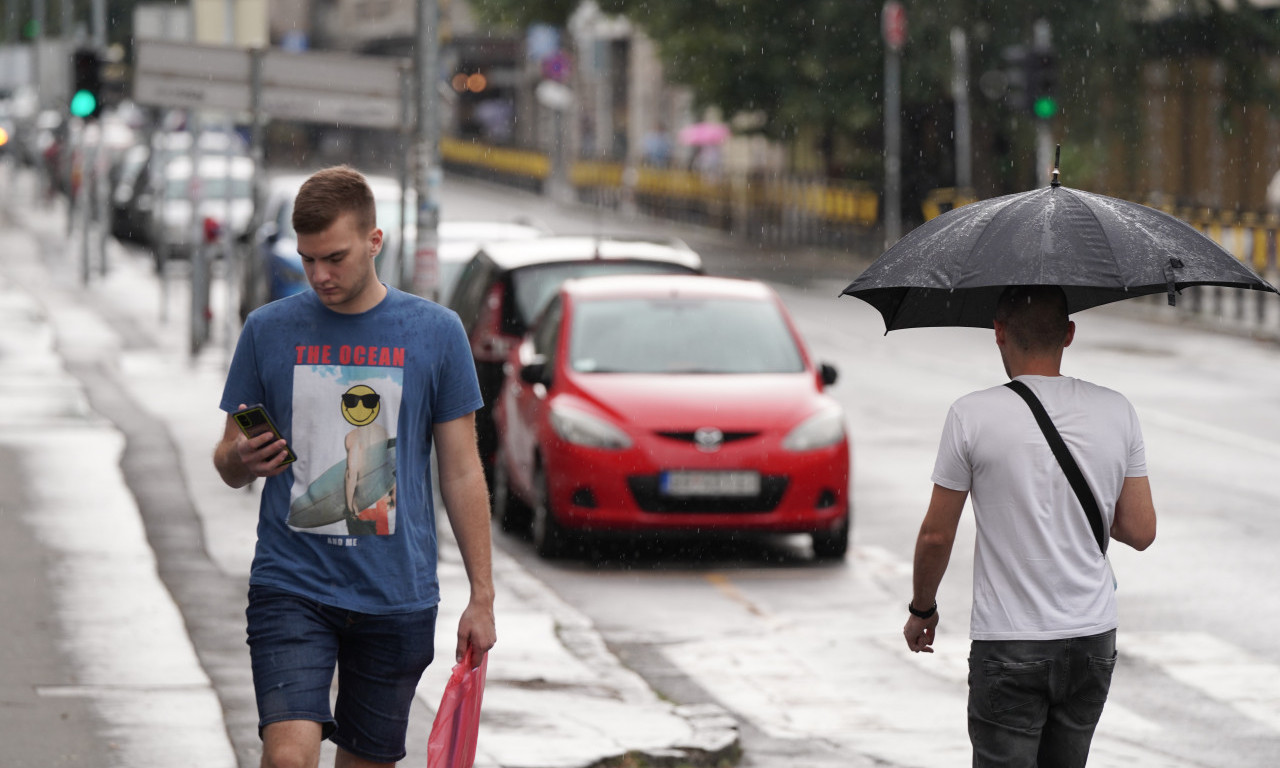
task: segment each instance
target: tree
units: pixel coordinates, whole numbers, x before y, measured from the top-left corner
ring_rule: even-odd
[[[1148,18],[1148,0],[954,0],[948,3],[907,0],[908,38],[903,54],[904,166],[908,190],[951,185],[951,29],[959,27],[968,33],[975,145],[974,165],[983,195],[1022,190],[1044,182],[1042,169],[1034,169],[1034,118],[1000,92],[998,75],[1008,67],[1002,55],[1008,45],[1029,45],[1036,20],[1047,20],[1056,52],[1059,112],[1051,126],[1077,181],[1084,181],[1112,160],[1096,147],[1115,145],[1137,147],[1141,141],[1142,64],[1148,59],[1192,47],[1207,48],[1226,62],[1228,102],[1279,104],[1259,62],[1280,47],[1276,17],[1241,1],[1224,11],[1224,0],[1193,0],[1180,14],[1161,20]],[[782,140],[815,134],[828,156],[828,171],[877,182],[881,173],[883,50],[880,28],[883,0],[596,0],[604,12],[624,15],[658,43],[669,78],[692,87],[700,103],[719,105],[726,114],[760,110],[767,116],[766,134]],[[482,15],[520,25],[536,20],[563,26],[578,0],[477,0]]]

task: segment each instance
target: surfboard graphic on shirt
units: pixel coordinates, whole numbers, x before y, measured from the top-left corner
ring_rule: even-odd
[[[292,442],[299,447],[287,523],[294,532],[351,536],[395,534],[396,517],[396,429],[403,390],[403,367],[392,366],[340,365],[296,365],[294,372]]]

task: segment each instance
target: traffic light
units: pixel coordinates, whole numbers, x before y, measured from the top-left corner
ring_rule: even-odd
[[[1033,50],[1027,58],[1028,66],[1027,82],[1031,111],[1038,119],[1047,120],[1057,115],[1058,105],[1055,94],[1056,86],[1056,64],[1055,55],[1052,50]]]
[[[1005,103],[1014,110],[1022,110],[1030,108],[1028,75],[1029,71],[1028,61],[1030,56],[1026,47],[1022,45],[1009,45],[1002,50],[1002,57],[1004,64],[1002,72],[1004,77],[1005,88],[1004,95]]]
[[[69,106],[72,116],[88,119],[96,117],[101,107],[102,96],[101,64],[98,52],[92,49],[77,49],[73,54],[72,69],[73,73],[72,94]]]

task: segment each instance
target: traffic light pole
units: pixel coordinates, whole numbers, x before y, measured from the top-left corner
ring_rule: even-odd
[[[1034,186],[1041,186],[1051,174],[1053,159],[1053,140],[1050,122],[1053,110],[1041,106],[1041,100],[1049,100],[1045,103],[1052,105],[1051,84],[1053,80],[1052,65],[1052,46],[1050,25],[1046,19],[1039,19],[1033,26],[1032,50],[1029,59],[1036,62],[1032,82],[1028,83],[1036,127],[1036,174]]]
[[[417,195],[416,238],[414,253],[412,292],[434,300],[438,300],[438,241],[439,197],[442,178],[439,157],[440,128],[437,86],[439,82],[439,12],[437,0],[420,0],[416,4],[416,24],[418,41],[416,67],[417,110],[415,190]]]

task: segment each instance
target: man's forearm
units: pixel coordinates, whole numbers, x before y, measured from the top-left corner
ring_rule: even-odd
[[[913,594],[912,605],[919,610],[926,611],[936,603],[937,591],[947,568],[952,547],[953,539],[929,535],[922,532],[917,541],[913,569]]]
[[[492,571],[491,533],[489,519],[488,493],[481,472],[453,480],[441,480],[441,493],[445,506],[446,513],[455,536],[471,588],[473,602],[478,599],[491,605],[494,598]]]

